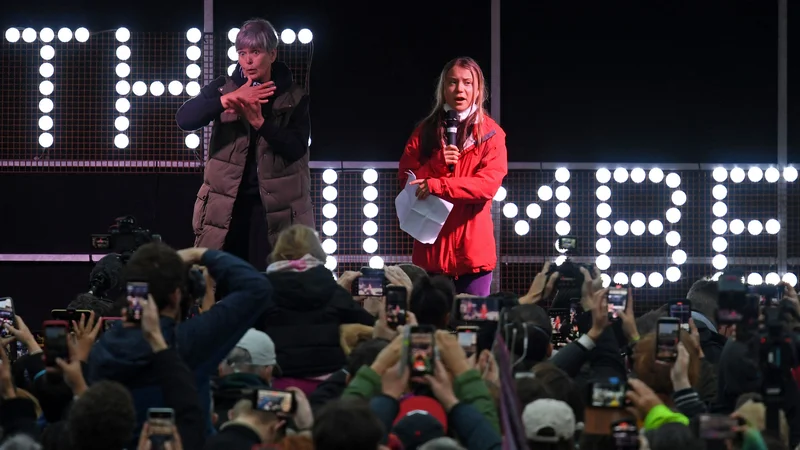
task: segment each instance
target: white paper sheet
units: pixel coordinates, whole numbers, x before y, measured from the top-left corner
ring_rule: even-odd
[[[420,242],[427,244],[434,243],[453,207],[452,203],[432,195],[423,200],[419,200],[416,196],[418,186],[409,184],[416,179],[416,175],[409,171],[407,184],[401,193],[396,197],[395,204],[401,229]]]

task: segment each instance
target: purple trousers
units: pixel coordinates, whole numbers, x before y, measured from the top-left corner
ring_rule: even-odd
[[[455,286],[457,294],[469,294],[481,297],[485,297],[491,294],[492,272],[479,272],[477,273],[462,275],[455,277],[450,277]]]

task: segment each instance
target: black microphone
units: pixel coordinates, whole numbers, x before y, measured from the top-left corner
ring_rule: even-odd
[[[118,254],[112,254],[105,255],[94,267],[90,275],[90,286],[89,293],[97,297],[102,297],[108,292],[118,290],[124,267],[124,266]]]
[[[447,143],[449,145],[457,145],[458,112],[452,109],[446,112],[445,127],[446,131]],[[449,164],[448,168],[450,172],[454,172],[455,168],[455,164]]]

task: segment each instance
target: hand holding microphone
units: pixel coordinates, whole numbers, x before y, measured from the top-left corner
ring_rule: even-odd
[[[459,158],[460,151],[457,146],[458,114],[456,110],[450,110],[446,112],[445,127],[447,141],[447,145],[444,150],[444,158],[450,172],[454,172],[456,164]]]

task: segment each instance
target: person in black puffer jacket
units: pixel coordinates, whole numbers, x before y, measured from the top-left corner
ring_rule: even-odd
[[[271,256],[271,263],[267,270],[267,276],[273,285],[273,295],[274,307],[267,310],[257,322],[257,328],[269,335],[275,343],[278,363],[284,378],[299,379],[317,378],[340,370],[346,363],[346,357],[340,345],[339,328],[341,324],[356,323],[373,326],[376,319],[353,300],[351,293],[336,283],[331,272],[324,265],[326,255],[314,230],[302,225],[294,225],[281,233]],[[307,387],[294,383],[303,390]],[[277,386],[281,384],[280,380],[276,380]]]

